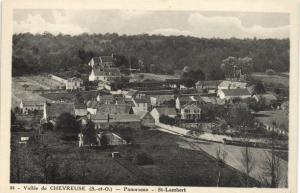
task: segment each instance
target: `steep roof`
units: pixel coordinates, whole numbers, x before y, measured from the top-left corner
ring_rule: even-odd
[[[98,106],[97,111],[102,113],[105,114],[129,114],[131,107],[130,105],[126,104],[103,104]]]
[[[23,106],[43,106],[45,101],[32,101],[24,100],[23,102],[22,100]]]
[[[46,112],[48,117],[57,117],[63,113],[69,113],[73,115],[75,115],[75,108],[74,103],[46,103]]]
[[[100,68],[95,68],[94,71],[95,75],[98,76],[121,76],[120,70],[117,68],[105,68],[101,70]]]
[[[214,80],[216,81],[199,81],[195,83],[196,86],[209,87],[217,87],[219,85],[220,81],[218,80]]]
[[[146,97],[142,97],[140,98],[136,98],[134,99],[136,103],[149,103],[150,102],[149,99],[151,99]]]
[[[86,109],[87,108],[85,104],[79,103],[75,103],[75,105],[74,103],[75,109]]]
[[[218,86],[218,87],[227,88],[246,88],[247,84],[246,82],[231,81],[225,80],[221,82]]]
[[[111,114],[113,115],[109,115],[109,121],[112,122],[138,122],[140,121],[140,117],[136,115],[132,114]],[[108,115],[100,112],[98,113],[99,112],[95,113],[97,114],[91,115],[91,120],[104,120],[102,121],[108,120]]]
[[[157,107],[156,109],[159,113],[161,115],[174,115],[175,116],[177,114],[175,108],[163,107]]]
[[[49,99],[53,101],[58,101],[60,100],[70,102],[70,101],[74,101],[75,99],[75,95],[73,93],[69,93],[65,92],[67,93],[49,93],[39,95],[45,98],[48,99]]]
[[[236,97],[240,96],[251,95],[249,91],[247,90],[249,89],[224,89],[222,90],[226,96],[238,96]]]
[[[150,90],[146,91],[140,91],[138,92],[139,94],[152,95],[150,96],[155,95],[174,95],[174,91],[172,90]]]
[[[101,59],[102,63],[107,62],[113,62],[113,57],[111,56],[100,56],[100,61]]]
[[[94,61],[94,63],[100,63],[100,57],[94,57],[92,58]]]
[[[87,108],[90,108],[97,109],[98,103],[97,101],[88,101],[87,104]]]
[[[74,77],[70,78],[68,78],[67,81],[69,82],[73,82],[77,81],[82,83],[84,81],[80,78]]]

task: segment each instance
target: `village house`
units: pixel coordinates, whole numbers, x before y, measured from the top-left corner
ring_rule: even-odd
[[[68,78],[66,82],[66,89],[69,90],[75,90],[84,89],[83,84],[83,80],[79,78],[75,77],[71,78]]]
[[[154,127],[155,125],[155,120],[151,114],[149,113],[151,112],[141,112],[141,111],[136,114],[140,117],[141,121],[141,125],[147,127]]]
[[[180,110],[182,106],[191,102],[195,102],[196,101],[195,96],[187,95],[180,95],[182,96],[178,96],[175,101],[175,105],[176,109]]]
[[[87,109],[86,105],[82,104],[75,103],[75,116],[81,117],[86,116],[88,112]]]
[[[198,106],[196,102],[192,102],[188,103],[182,106],[181,110],[180,108],[181,120],[190,121],[196,121],[201,119],[201,109],[199,105]]]
[[[174,94],[167,95],[167,94],[165,95],[151,95],[150,98],[150,102],[153,107],[160,106],[166,105],[164,104],[171,102],[169,101],[174,101]]]
[[[107,114],[100,112],[95,113],[97,114],[90,115],[90,117],[91,121],[95,124],[95,128],[98,129],[120,128],[130,128],[137,129],[141,128],[141,121],[139,117],[139,116],[132,114]]]
[[[223,80],[223,82],[222,80],[218,86],[218,90],[224,90],[229,89],[227,90],[231,89],[229,90],[238,89],[245,89],[247,88],[247,84],[246,82],[232,81],[227,80]]]
[[[99,104],[115,104],[116,102],[114,96],[110,94],[98,94],[97,98],[96,99]]]
[[[137,90],[130,90],[128,91],[124,94],[125,98],[131,99],[136,97],[136,96],[138,92]]]
[[[69,78],[64,78],[54,75],[51,74],[50,77],[54,80],[59,82],[65,85],[65,89],[68,90],[77,90],[79,89],[84,90],[83,84],[83,80],[80,78],[75,77]]]
[[[75,108],[74,103],[44,103],[43,114],[42,122],[51,122],[54,126],[55,124],[57,116],[58,117],[63,113],[69,113],[74,116],[75,116]]]
[[[146,97],[142,97],[144,98],[140,98],[132,99],[132,100],[134,104],[134,107],[133,108],[135,112],[144,112],[148,111],[148,103],[149,103]]]
[[[79,147],[83,147],[96,146],[100,147],[103,146],[113,146],[124,145],[128,143],[118,135],[112,132],[108,131],[103,131],[105,132],[100,132],[96,134],[95,139],[96,137],[96,141],[95,142],[91,142],[86,139],[89,139],[85,137],[84,134],[80,133],[79,132],[78,138],[79,136]],[[107,138],[105,140],[106,144],[101,144],[102,139],[103,137]]]
[[[153,109],[152,110],[150,113],[154,119],[155,121],[155,123],[159,123],[159,120],[160,116],[164,115],[169,117],[171,118],[175,118],[177,115],[175,108],[165,107],[157,107]]]
[[[32,101],[22,100],[20,104],[20,108],[23,114],[27,114],[34,111],[42,111],[44,107],[44,101]]]
[[[88,101],[87,104],[87,112],[90,114],[96,114],[98,106],[98,102],[93,100],[92,101]]]
[[[110,68],[114,66],[114,63],[113,54],[110,56],[106,56],[94,57],[89,61],[88,65],[92,67],[93,68],[99,68],[103,69],[106,68]]]
[[[212,94],[217,92],[219,83],[221,82],[219,81],[199,81],[195,83],[196,90],[201,93],[205,92],[208,93],[212,93]]]
[[[133,114],[132,106],[127,104],[99,104],[97,110],[97,112],[99,112],[103,114],[111,114],[109,115],[118,114],[131,114],[129,113]]]
[[[121,74],[119,69],[114,67],[112,68],[106,68],[102,69],[98,68],[92,69],[91,74],[89,76],[89,81],[100,81],[109,82],[114,81],[121,78]]]
[[[273,94],[269,92],[270,93],[261,94],[257,94],[253,95],[253,98],[258,102],[262,100],[264,100],[264,102],[266,106],[270,106],[271,105],[277,101],[277,97]]]
[[[221,99],[226,100],[230,100],[239,98],[240,99],[244,99],[251,98],[252,96],[250,92],[246,88],[242,88],[240,89],[230,89],[218,90],[218,92],[217,96]]]

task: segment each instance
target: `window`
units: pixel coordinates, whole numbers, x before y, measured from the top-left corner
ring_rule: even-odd
[[[184,111],[185,113],[189,113],[190,112],[189,109],[185,109]]]
[[[194,111],[195,114],[198,114],[199,112],[198,108],[197,110],[196,108]]]

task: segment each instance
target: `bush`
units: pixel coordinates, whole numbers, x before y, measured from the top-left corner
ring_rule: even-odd
[[[152,165],[154,163],[151,157],[150,157],[144,152],[140,152],[142,153],[139,153],[135,156],[133,160],[134,164],[141,165]]]
[[[162,123],[170,125],[175,125],[175,119],[165,115],[161,115],[159,118],[159,121]]]
[[[276,72],[272,69],[267,69],[266,72],[267,75],[274,75],[275,73]]]

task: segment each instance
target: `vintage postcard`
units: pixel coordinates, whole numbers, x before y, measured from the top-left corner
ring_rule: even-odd
[[[151,0],[138,0],[38,1],[5,0],[2,7],[1,84],[1,157],[0,192],[192,192],[296,192],[298,93],[298,46],[297,11],[298,5],[296,0],[191,0],[181,1]]]

